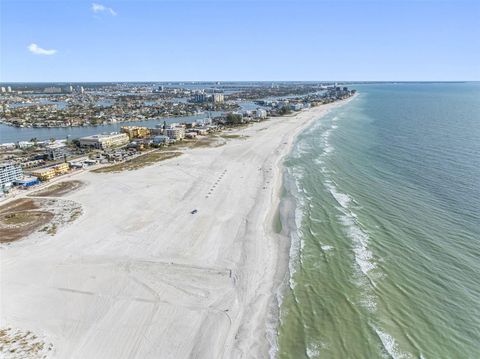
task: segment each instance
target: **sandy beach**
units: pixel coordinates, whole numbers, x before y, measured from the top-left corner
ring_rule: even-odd
[[[84,172],[75,177],[84,186],[62,198],[81,204],[83,215],[53,236],[20,241],[1,248],[1,297],[0,316],[1,326],[34,333],[53,348],[46,354],[53,358],[258,358],[270,356],[266,331],[275,292],[283,279],[288,258],[288,238],[276,233],[274,227],[282,181],[282,161],[290,150],[296,135],[314,120],[322,116],[337,103],[302,111],[294,116],[275,118],[232,132],[242,137],[229,140],[223,147],[188,149],[183,155],[139,170],[102,174]]]

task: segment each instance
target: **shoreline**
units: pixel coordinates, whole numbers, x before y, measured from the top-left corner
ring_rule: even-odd
[[[292,273],[291,262],[294,258],[292,258],[292,254],[298,255],[298,250],[293,249],[296,253],[292,253],[292,247],[294,243],[292,236],[297,235],[296,212],[298,205],[295,197],[291,195],[286,183],[288,174],[287,170],[284,164],[287,157],[291,155],[300,135],[311,127],[317,121],[322,119],[331,111],[346,104],[355,98],[358,94],[347,99],[330,104],[329,108],[317,117],[313,117],[307,122],[298,128],[291,139],[290,147],[285,155],[279,158],[278,168],[279,184],[276,193],[277,198],[275,206],[270,210],[275,214],[278,210],[282,231],[277,234],[274,233],[270,234],[278,238],[281,244],[278,249],[279,254],[279,258],[277,262],[274,280],[274,289],[273,296],[269,310],[270,321],[267,325],[268,355],[269,358],[275,358],[278,352],[278,330],[281,319],[281,306],[285,292],[288,288]],[[272,229],[274,223],[272,218]]]
[[[63,198],[82,204],[84,215],[49,239],[24,240],[1,250],[2,291],[10,296],[2,298],[0,320],[3,324],[22,330],[31,330],[53,343],[52,357],[102,357],[107,358],[146,357],[178,358],[191,356],[211,358],[269,357],[271,335],[266,330],[279,321],[271,309],[278,291],[287,273],[289,239],[273,229],[280,205],[284,171],[283,161],[290,152],[298,135],[332,108],[342,105],[343,101],[318,107],[290,116],[272,119],[233,132],[244,135],[243,139],[232,139],[225,147],[188,149],[182,156],[134,171],[107,174],[81,173],[75,177],[89,184]],[[194,207],[199,213],[190,214]]]

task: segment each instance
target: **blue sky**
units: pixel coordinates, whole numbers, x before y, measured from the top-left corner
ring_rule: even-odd
[[[67,0],[47,1],[0,0],[0,81],[80,81],[269,80],[480,80],[480,1],[469,0],[353,1],[229,1],[176,1],[172,0],[98,1]]]

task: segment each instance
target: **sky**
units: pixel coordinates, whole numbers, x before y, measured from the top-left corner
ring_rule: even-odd
[[[279,0],[247,1],[219,0],[214,1],[150,0],[91,1],[75,0],[0,0],[0,82],[163,81],[247,81],[252,80],[275,81],[431,81],[480,80],[480,0],[376,0],[365,1]]]

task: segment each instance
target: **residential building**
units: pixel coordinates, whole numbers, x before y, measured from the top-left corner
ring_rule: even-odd
[[[45,160],[41,159],[35,159],[33,160],[28,160],[24,162],[21,162],[20,165],[23,168],[28,168],[40,166],[45,164]]]
[[[157,145],[164,144],[168,144],[170,140],[170,138],[168,136],[160,135],[158,136],[153,137],[152,142]]]
[[[63,143],[54,143],[46,146],[46,151],[47,157],[49,160],[56,161],[54,160],[64,159],[66,154],[66,145]]]
[[[110,134],[102,134],[89,136],[81,138],[79,140],[80,147],[88,148],[103,149],[118,147],[128,144],[129,138],[127,134],[123,133],[119,134],[120,133],[112,133]]]
[[[19,141],[18,143],[18,147],[22,149],[29,148],[29,147],[33,147],[35,144],[34,142],[26,141]]]
[[[264,119],[267,118],[267,111],[264,109],[260,109],[259,107],[256,111],[256,115],[255,117],[260,119]]]
[[[16,146],[15,143],[4,143],[0,144],[0,149],[5,150],[11,150],[15,149]]]
[[[44,168],[33,171],[32,171],[31,175],[36,177],[40,180],[42,181],[46,181],[51,179],[58,175],[68,173],[69,169],[69,164],[67,163],[61,163],[59,164]]]
[[[196,138],[197,136],[197,132],[187,132],[186,134],[185,132],[185,137],[191,139]]]
[[[208,128],[203,127],[199,127],[194,130],[198,135],[207,135],[209,131]]]
[[[181,139],[185,138],[185,128],[181,127],[174,127],[170,128],[167,128],[165,133],[168,138],[175,140],[183,140]]]
[[[303,104],[301,103],[290,104],[290,109],[294,111],[299,111],[303,109]]]
[[[208,125],[212,123],[212,119],[210,118],[205,118],[201,119],[197,119],[195,120],[195,124],[198,126],[203,126]]]
[[[214,93],[212,99],[214,104],[215,103],[223,103],[224,101],[224,94],[222,93]]]
[[[208,95],[203,93],[199,93],[201,94],[196,94],[194,97],[194,101],[198,103],[203,103],[208,101]]]
[[[8,162],[0,164],[0,189],[11,187],[11,186],[14,181],[23,177],[23,171],[21,166],[17,164]]]
[[[133,126],[122,126],[120,131],[126,134],[127,134],[130,140],[134,138],[145,138],[150,136],[150,131],[149,129],[145,127]]]
[[[161,126],[159,127],[153,128],[149,128],[150,134],[152,136],[156,136],[163,135],[164,131],[162,127]]]

